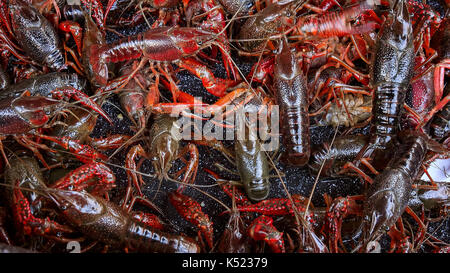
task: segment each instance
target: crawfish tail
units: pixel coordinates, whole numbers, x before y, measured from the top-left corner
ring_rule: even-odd
[[[289,157],[292,156],[299,157],[297,163],[301,165],[305,165],[308,160],[310,152],[310,143],[309,120],[307,109],[306,111],[304,107],[290,107],[280,112],[280,119],[287,124],[281,128],[281,132],[283,136],[287,151]]]
[[[80,5],[66,5],[63,7],[62,14],[65,20],[74,21],[79,23],[83,23],[84,21],[85,15],[84,11]]]

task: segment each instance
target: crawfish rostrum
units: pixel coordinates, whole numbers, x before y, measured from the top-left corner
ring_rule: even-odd
[[[448,2],[405,0],[389,1],[287,0],[283,1],[221,0],[157,1],[83,0],[74,5],[61,1],[0,0],[0,248],[7,252],[67,252],[67,242],[79,241],[82,252],[218,253],[357,252],[448,252],[450,241],[448,210],[450,195],[450,174],[444,172],[449,160],[450,96],[448,83],[450,22]],[[436,169],[443,169],[444,174],[434,175]],[[430,235],[439,227],[440,235]]]

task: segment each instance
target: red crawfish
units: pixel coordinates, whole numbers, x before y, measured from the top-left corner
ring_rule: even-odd
[[[238,206],[237,209],[241,212],[253,212],[260,213],[266,215],[285,215],[294,214],[294,207],[301,213],[305,212],[306,206],[306,201],[304,197],[297,194],[292,194],[292,201],[288,198],[279,198],[267,199],[254,204],[247,205],[243,206]],[[314,221],[313,215],[311,212],[309,219],[312,221]]]
[[[358,199],[360,201],[365,198],[362,196],[349,196],[345,197],[338,197],[334,199],[328,207],[326,214],[326,221],[325,226],[328,233],[328,237],[329,245],[330,252],[338,253],[338,243],[341,239],[342,234],[341,233],[343,220],[350,215],[355,215],[361,217],[363,213],[363,208],[361,204],[357,203]]]
[[[335,139],[332,146],[328,143],[324,142],[323,144],[313,147],[309,166],[313,172],[317,173],[323,164],[321,175],[326,176],[334,176],[339,174],[343,169],[346,162],[353,161],[359,153],[368,143],[368,137],[360,135],[352,135],[348,136],[342,136]]]
[[[276,56],[274,78],[275,95],[278,106],[279,104],[281,133],[286,150],[283,158],[290,164],[298,166],[303,166],[308,162],[310,154],[310,138],[308,108],[308,94],[304,77],[294,53],[291,52],[286,40],[283,40],[280,46],[280,53]]]
[[[285,251],[283,236],[283,232],[279,232],[273,225],[273,218],[263,215],[261,215],[253,221],[250,225],[248,229],[248,235],[255,240],[258,241],[262,240],[268,244],[271,249],[273,253],[284,253]]]

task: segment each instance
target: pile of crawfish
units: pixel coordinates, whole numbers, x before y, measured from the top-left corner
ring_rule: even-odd
[[[444,168],[449,166],[450,126],[450,86],[446,83],[450,66],[450,25],[448,1],[265,0],[140,0],[134,1],[112,0],[0,0],[0,250],[14,252],[67,252],[76,244],[81,252],[236,253],[333,252],[450,252],[448,209],[450,202],[450,183]],[[231,138],[215,138],[210,135],[182,139],[173,132],[180,128],[179,119],[190,120],[194,136],[206,122],[224,129]],[[244,138],[237,138],[239,127],[229,120],[243,110]],[[270,116],[266,123],[251,118],[264,111]],[[274,121],[278,130],[260,131]],[[333,188],[323,189],[327,181],[338,181]],[[267,149],[268,139],[275,140],[275,149]],[[332,191],[351,187],[346,193]]]

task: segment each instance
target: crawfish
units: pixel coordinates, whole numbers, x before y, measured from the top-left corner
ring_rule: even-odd
[[[375,51],[371,69],[371,84],[374,90],[374,94],[372,110],[372,136],[367,148],[363,149],[357,159],[364,157],[370,157],[376,150],[375,158],[381,157],[373,162],[377,163],[386,163],[387,161],[381,158],[388,158],[389,154],[387,148],[391,145],[396,136],[400,119],[400,113],[403,107],[405,99],[405,95],[411,80],[414,63],[414,58],[413,33],[408,11],[407,4],[403,1],[399,1],[394,9],[394,13],[387,18],[379,33],[375,47]]]
[[[372,185],[369,186],[366,199],[364,206],[364,216],[363,218],[364,232],[363,240],[365,245],[371,241],[377,240],[383,233],[386,230],[393,226],[398,219],[403,213],[407,205],[411,195],[413,182],[421,168],[422,163],[425,158],[428,149],[433,148],[429,139],[424,135],[420,133],[412,131],[403,131],[400,135],[401,144],[383,172],[376,177]]]
[[[146,124],[146,91],[140,86],[148,86],[148,80],[138,71],[135,75],[134,80],[128,82],[124,89],[120,92],[119,97],[121,106],[126,112],[129,118],[136,123],[138,128],[144,128]],[[126,75],[130,73],[131,67],[127,67],[123,69],[120,72]]]
[[[286,161],[293,165],[302,166],[308,162],[310,154],[310,138],[308,108],[308,93],[306,87],[305,79],[296,58],[289,48],[287,42],[283,40],[279,53],[276,58],[275,70],[274,75],[275,96],[280,109],[280,113],[281,133],[283,137],[283,142],[286,149],[285,157]]]
[[[83,233],[88,237],[114,247],[125,247],[133,250],[149,252],[180,253],[198,253],[200,249],[199,245],[192,239],[183,235],[173,235],[150,227],[138,221],[120,207],[102,198],[94,196],[84,191],[74,191],[56,190],[48,189],[48,195],[55,203],[61,211],[66,220],[76,229]]]
[[[23,94],[27,93],[32,96],[55,97],[60,98],[64,97],[68,98],[72,97],[77,100],[82,104],[89,107],[101,115],[111,123],[110,119],[97,103],[96,103],[80,90],[86,90],[86,81],[78,76],[77,74],[60,72],[54,72],[46,74],[40,75],[33,78],[23,80],[16,84],[10,86],[0,92],[0,99],[6,98],[17,97]]]
[[[249,199],[257,202],[267,198],[270,192],[270,188],[269,175],[270,169],[265,149],[268,149],[265,142],[263,146],[262,139],[258,139],[257,132],[262,133],[261,128],[257,129],[258,120],[254,120],[254,115],[259,114],[261,116],[269,114],[272,103],[268,97],[263,95],[263,93],[258,89],[252,92],[245,88],[239,88],[228,94],[238,93],[236,98],[232,98],[230,105],[233,109],[238,111],[237,125],[234,133],[236,141],[234,143],[234,162],[240,177],[240,182],[235,181],[243,186]],[[268,126],[259,119],[259,127]],[[278,137],[276,135],[276,140],[272,141],[271,145],[277,143]],[[219,145],[219,150],[225,151],[227,150]],[[214,179],[219,180],[218,176],[213,175]]]
[[[350,8],[342,13],[327,13],[319,17],[315,15],[301,16],[294,25],[296,18],[296,12],[304,5],[305,1],[291,0],[279,1],[272,3],[253,17],[249,18],[244,24],[239,32],[238,39],[246,40],[241,42],[243,49],[249,52],[253,52],[263,49],[265,40],[271,36],[279,33],[293,25],[297,28],[297,34],[303,39],[318,37],[343,36],[351,34],[358,34],[367,32],[373,29],[375,25],[371,23],[361,26],[353,27],[348,24],[349,19],[361,13],[361,11],[367,8],[366,3]]]
[[[179,190],[169,193],[168,197],[170,202],[176,209],[179,214],[185,219],[199,228],[199,234],[203,234],[209,247],[212,248],[213,246],[213,224],[208,215],[203,212],[201,208],[201,205],[192,198],[183,194]]]
[[[26,53],[38,64],[47,66],[54,70],[60,70],[66,67],[64,57],[60,48],[60,41],[56,31],[49,21],[44,16],[40,14],[38,10],[31,5],[21,0],[10,0],[9,5],[12,29],[13,29],[16,40]]]
[[[246,40],[250,41],[242,41],[241,45],[244,50],[251,52],[261,50],[264,45],[263,39],[267,39],[270,35],[276,34],[283,25],[283,21],[282,18],[287,18],[293,21],[295,14],[292,10],[293,4],[299,2],[296,0],[289,0],[285,1],[278,1],[271,4],[264,9],[255,16],[247,19],[241,28],[237,39]]]

